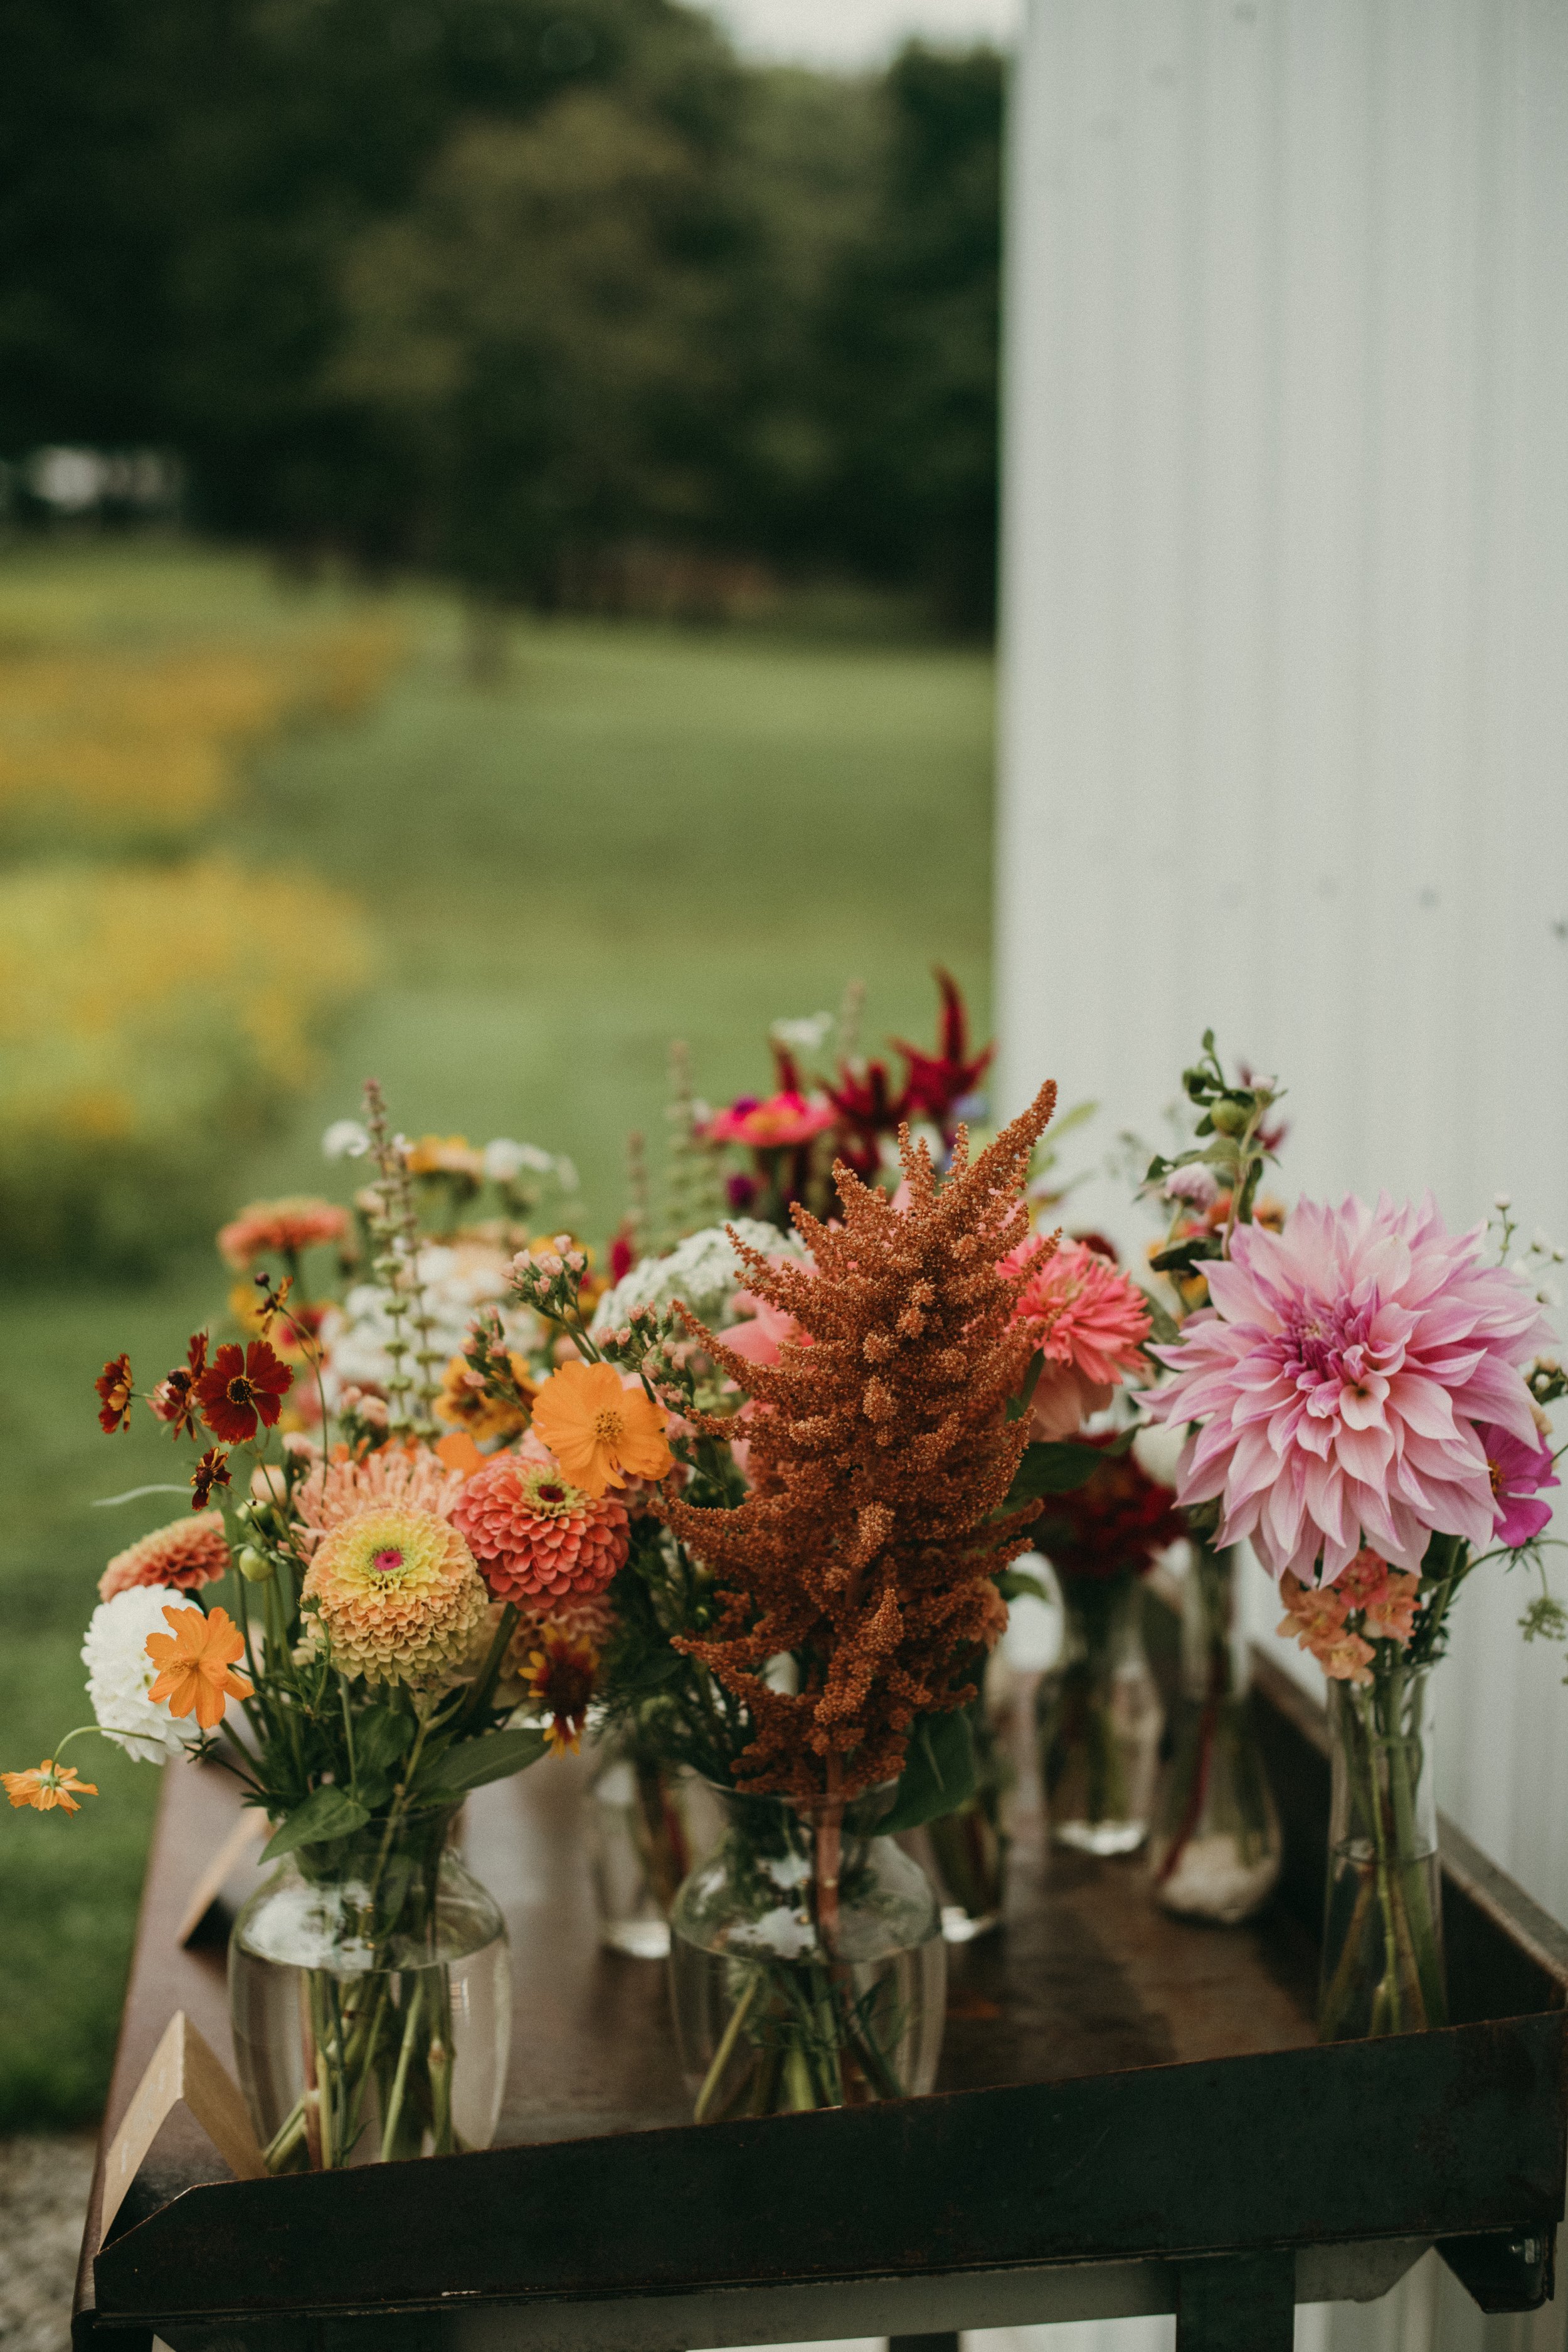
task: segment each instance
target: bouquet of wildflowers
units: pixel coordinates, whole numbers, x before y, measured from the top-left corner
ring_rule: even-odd
[[[657,1481],[671,1467],[659,1412],[641,1394],[593,1423],[585,1447],[562,1376],[510,1349],[486,1357],[488,1385],[446,1360],[424,1279],[431,1251],[416,1208],[417,1149],[391,1135],[373,1087],[363,1142],[379,1172],[359,1204],[377,1325],[376,1383],[333,1379],[330,1314],[296,1295],[307,1251],[350,1242],[346,1213],[325,1202],[265,1203],[225,1229],[220,1244],[236,1265],[275,1253],[289,1271],[258,1272],[243,1301],[247,1338],[217,1344],[197,1333],[180,1364],[142,1393],[123,1355],[108,1363],[97,1384],[105,1432],[126,1428],[138,1400],[194,1454],[191,1516],[135,1542],[108,1564],[84,1650],[98,1730],[140,1759],[208,1755],[230,1769],[275,1825],[263,1861],[289,1857],[310,1886],[353,1880],[354,1963],[307,1969],[306,2084],[266,2138],[273,2168],[346,2163],[375,2131],[383,2157],[458,2146],[448,1993],[421,1991],[423,1962],[439,1956],[437,1898],[447,1822],[466,1793],[578,1741],[608,1617],[605,1594],[627,1555],[631,1518],[610,1489],[632,1474]],[[38,1769],[4,1776],[12,1804],[73,1810],[90,1787],[61,1759],[74,1731]],[[565,1234],[560,1242],[582,1275],[587,1259]]]

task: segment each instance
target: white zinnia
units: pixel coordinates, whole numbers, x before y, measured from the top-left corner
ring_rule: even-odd
[[[731,1321],[729,1303],[735,1291],[745,1286],[746,1275],[723,1226],[711,1226],[689,1236],[666,1256],[644,1258],[597,1303],[590,1328],[596,1335],[621,1327],[637,1307],[650,1306],[662,1310],[679,1297],[710,1330]],[[765,1255],[804,1259],[807,1253],[798,1235],[753,1220],[733,1219],[732,1229],[742,1242]]]
[[[158,1763],[183,1751],[185,1734],[164,1702],[153,1703],[147,1695],[158,1671],[144,1648],[149,1633],[169,1632],[163,1612],[167,1605],[190,1606],[189,1596],[176,1590],[145,1586],[127,1589],[94,1609],[80,1654],[88,1672],[87,1690],[100,1728],[135,1759]]]

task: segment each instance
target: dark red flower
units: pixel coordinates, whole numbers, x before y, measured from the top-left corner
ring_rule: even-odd
[[[880,1164],[879,1138],[895,1136],[910,1111],[909,1092],[894,1093],[887,1067],[880,1060],[872,1060],[855,1067],[840,1063],[838,1084],[825,1088],[829,1101],[837,1113],[846,1131],[841,1139],[837,1156],[845,1160],[864,1182],[873,1181]]]
[[[100,1401],[99,1417],[101,1428],[108,1434],[130,1427],[133,1391],[129,1357],[123,1353],[106,1362],[94,1385]]]
[[[203,1421],[216,1437],[233,1443],[244,1443],[255,1434],[258,1418],[268,1428],[277,1424],[283,1397],[292,1384],[293,1375],[265,1340],[254,1339],[244,1352],[237,1343],[219,1347],[213,1362],[195,1386]]]
[[[1154,1553],[1185,1535],[1185,1527],[1170,1489],[1150,1478],[1131,1453],[1110,1455],[1081,1488],[1047,1496],[1044,1512],[1031,1534],[1063,1581],[1102,1581],[1124,1575],[1143,1575],[1151,1566]],[[1078,1441],[1105,1447],[1114,1441],[1109,1436]]]
[[[900,1040],[894,1040],[908,1066],[905,1093],[906,1115],[928,1117],[950,1139],[957,1105],[974,1092],[992,1060],[995,1049],[990,1045],[975,1056],[969,1054],[966,1009],[957,983],[944,969],[937,967],[934,973],[943,1000],[937,1054],[930,1055]]]
[[[192,1475],[193,1510],[199,1512],[208,1507],[214,1488],[227,1488],[231,1484],[227,1454],[219,1448],[211,1448],[202,1456]]]
[[[612,1240],[609,1252],[609,1279],[612,1286],[618,1284],[637,1262],[637,1250],[632,1223],[628,1218],[622,1224]]]
[[[193,1336],[188,1342],[186,1365],[175,1367],[153,1391],[150,1400],[152,1411],[169,1426],[175,1439],[194,1432],[198,1413],[197,1387],[206,1369],[207,1335],[205,1331]]]

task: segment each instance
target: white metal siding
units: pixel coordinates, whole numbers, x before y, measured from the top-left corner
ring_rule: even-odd
[[[1004,1103],[1015,1108],[1044,1075],[1101,1102],[1097,1150],[1125,1126],[1151,1134],[1203,1027],[1289,1083],[1286,1193],[1434,1190],[1451,1223],[1474,1223],[1503,1187],[1525,1222],[1568,1240],[1568,12],[1566,0],[1033,0],[1015,89],[1011,170],[998,971]],[[1560,1916],[1568,1917],[1568,1704],[1561,1656],[1523,1650],[1514,1628],[1521,1596],[1490,1569],[1465,1598],[1440,1699],[1441,1796],[1457,1819]],[[1391,2315],[1334,2320],[1334,2341],[1426,2342],[1471,2340],[1463,2305],[1417,2282]],[[1146,1230],[1110,1184],[1073,1207],[1130,1240]],[[1538,2345],[1563,2340],[1550,2314],[1527,2331]]]

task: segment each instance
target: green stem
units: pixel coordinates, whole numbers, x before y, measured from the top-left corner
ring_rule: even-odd
[[[391,2160],[396,2143],[396,2136],[406,2092],[408,2074],[413,2055],[423,1995],[423,1976],[415,1972],[406,2012],[404,2032],[390,2101],[384,2119],[381,2152],[383,2161]]]
[[[706,2120],[753,2000],[763,1980],[762,1969],[754,1969],[748,1979],[745,1989],[731,2012],[699,2095],[694,2110],[694,2120],[700,2123]]]

